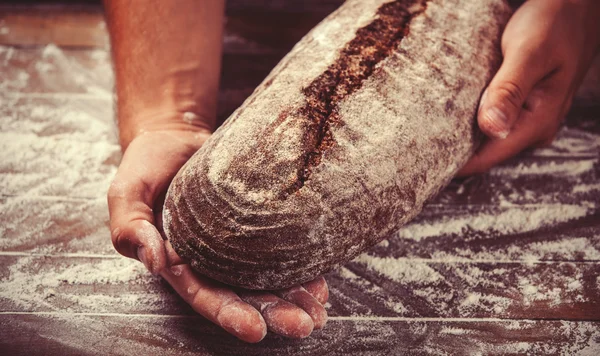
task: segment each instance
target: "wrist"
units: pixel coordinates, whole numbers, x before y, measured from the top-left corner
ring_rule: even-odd
[[[158,71],[150,70],[132,78],[117,77],[117,112],[121,145],[123,149],[138,135],[148,131],[169,130],[212,132],[215,128],[218,81],[214,75],[218,70],[207,71],[199,75],[198,64],[196,63],[188,68],[172,69],[168,71]]]
[[[215,122],[214,116],[210,116],[197,110],[193,111],[163,110],[146,110],[130,116],[119,115],[118,123],[119,131],[119,141],[123,151],[127,148],[130,143],[138,136],[151,132],[166,131],[188,133],[203,133],[210,134],[214,129]]]

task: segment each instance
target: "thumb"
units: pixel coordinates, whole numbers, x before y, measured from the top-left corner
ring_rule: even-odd
[[[156,275],[165,268],[167,259],[163,241],[160,234],[154,225],[147,220],[142,219],[138,220],[117,219],[113,226],[117,226],[111,230],[111,235],[114,247],[120,253],[128,257],[140,260],[150,272]]]
[[[167,255],[162,237],[155,225],[155,219],[152,207],[157,198],[156,188],[144,183],[143,178],[138,176],[135,169],[131,164],[136,165],[137,160],[129,160],[126,153],[113,182],[108,191],[108,204],[110,217],[111,239],[116,250],[125,256],[140,260],[151,273],[157,274],[167,265]]]
[[[498,138],[506,138],[517,120],[525,102],[534,86],[549,72],[543,64],[545,60],[538,60],[537,55],[531,51],[520,49],[506,51],[504,60],[501,67],[483,94],[480,103],[478,114],[478,123],[481,130],[488,136]]]

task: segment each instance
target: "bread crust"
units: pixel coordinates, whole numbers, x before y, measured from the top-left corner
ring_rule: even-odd
[[[499,39],[512,10],[504,0],[349,0],[302,39],[254,92],[211,137],[180,171],[169,188],[163,214],[165,233],[176,251],[200,273],[228,284],[251,289],[279,289],[307,281],[354,257],[367,248],[388,237],[421,211],[424,203],[444,187],[474,151],[479,137],[475,124],[478,98],[500,63]]]

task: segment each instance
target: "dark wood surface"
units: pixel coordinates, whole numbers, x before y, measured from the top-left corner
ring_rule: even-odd
[[[110,243],[105,193],[120,160],[112,109],[112,76],[101,11],[97,8],[14,8],[0,7],[0,354],[14,355],[123,354],[229,354],[252,355],[281,354],[317,355],[328,354],[567,354],[600,355],[600,92],[600,63],[591,70],[567,120],[552,146],[528,151],[483,175],[455,181],[425,208],[415,221],[352,262],[327,275],[332,295],[327,307],[331,317],[325,329],[304,340],[286,340],[270,334],[260,345],[245,345],[199,317],[179,299],[165,282],[147,273],[139,263],[119,256]],[[339,1],[294,3],[284,8],[278,1],[265,1],[265,7],[232,1],[228,10],[221,91],[219,97],[219,117],[223,121],[255,87],[293,44]]]

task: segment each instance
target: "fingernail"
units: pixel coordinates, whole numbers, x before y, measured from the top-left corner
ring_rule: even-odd
[[[249,318],[248,317],[245,312],[236,305],[228,305],[224,306],[217,316],[217,321],[223,328],[228,329],[235,332],[235,334],[240,334],[241,332],[242,321]]]
[[[487,119],[489,124],[492,126],[493,130],[492,132],[495,137],[503,139],[507,137],[510,131],[508,125],[509,123],[508,118],[505,113],[496,107],[492,107],[486,110],[485,116]]]
[[[242,339],[249,342],[257,342],[261,340],[266,336],[267,330],[267,326],[264,320],[256,310],[249,307],[245,308],[240,303],[236,303],[225,306],[217,316],[217,323],[224,329]]]
[[[488,90],[486,89],[483,93],[480,99],[479,108],[478,106],[478,111],[480,111],[485,101],[487,96]]]
[[[162,260],[160,255],[163,249],[163,242],[162,238],[154,225],[147,221],[143,221],[136,232],[142,244],[138,249],[138,257],[144,264],[149,271],[155,276],[159,275],[160,271],[164,266],[162,266]]]
[[[152,267],[149,263],[146,256],[146,250],[144,246],[140,246],[137,251],[137,254],[138,258],[150,272],[154,274],[151,267]]]

